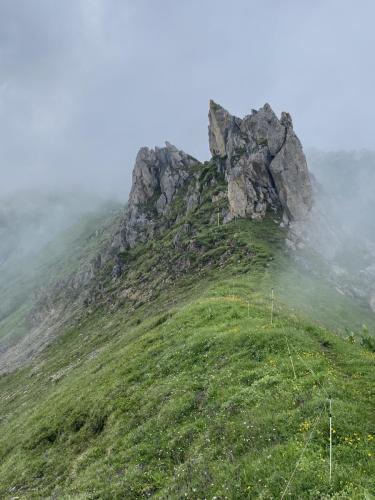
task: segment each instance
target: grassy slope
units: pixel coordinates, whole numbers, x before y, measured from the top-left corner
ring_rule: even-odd
[[[351,310],[350,326],[354,328],[365,321],[373,329],[372,316],[343,297],[331,295],[328,287],[294,270],[290,275],[288,258],[281,249],[282,234],[271,218],[261,222],[237,221],[220,228],[202,226],[197,238],[203,242],[235,241],[234,250],[224,265],[206,266],[207,252],[199,257],[203,261],[199,273],[179,276],[173,283],[161,284],[154,299],[132,308],[125,305],[114,312],[98,310],[62,336],[31,366],[0,379],[0,497],[39,498],[54,494],[56,498],[212,498],[280,498],[313,429],[311,440],[297,467],[288,491],[292,498],[360,498],[374,491],[375,464],[374,369],[375,355],[321,325],[332,324],[342,333],[347,321],[340,312]],[[174,228],[165,237],[153,243],[152,254],[146,247],[131,256],[134,268],[146,274],[159,267],[157,261],[150,262],[150,256],[170,257]],[[332,484],[328,482],[328,431],[327,392],[332,394],[334,402],[334,472]],[[277,299],[274,324],[270,324],[269,292],[272,285],[276,287]],[[317,298],[306,303],[303,299],[301,280],[315,288]],[[303,306],[303,316],[290,308],[292,301]],[[290,347],[297,376],[294,380],[286,338]],[[245,248],[251,249],[252,257],[246,257]]]
[[[25,319],[33,306],[37,294],[42,288],[46,289],[58,280],[66,277],[77,270],[81,265],[90,261],[99,251],[109,238],[112,230],[115,210],[120,208],[114,204],[108,204],[89,214],[80,216],[80,221],[64,231],[49,243],[44,246],[37,254],[28,255],[28,259],[17,257],[9,260],[1,271],[0,288],[0,295],[2,299],[0,309],[0,342],[11,343],[29,332],[30,325]]]

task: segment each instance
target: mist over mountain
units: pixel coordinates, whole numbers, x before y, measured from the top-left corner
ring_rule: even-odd
[[[186,5],[176,4],[173,0],[125,2],[113,0],[79,0],[66,2],[35,0],[2,0],[0,7],[0,75],[0,146],[1,192],[40,187],[53,188],[78,185],[106,195],[114,194],[124,201],[131,187],[131,172],[137,150],[144,145],[153,147],[167,140],[202,161],[208,158],[205,108],[210,97],[239,116],[270,101],[278,116],[284,108],[291,112],[303,146],[329,150],[374,149],[370,123],[375,112],[373,94],[375,74],[370,61],[375,35],[372,26],[375,5],[369,0],[362,0],[359,10],[350,0],[318,0],[311,4],[297,0],[259,2],[238,0],[232,10],[223,0],[203,2],[193,1]]]
[[[375,221],[373,215],[375,211],[375,193],[374,189],[375,181],[375,151],[339,151],[327,152],[316,150],[309,150],[307,154],[309,167],[319,183],[319,198],[317,203],[321,203],[326,207],[327,213],[346,233],[348,237],[356,241],[360,238],[375,244]]]
[[[81,190],[71,191],[25,190],[15,192],[0,197],[0,267],[6,264],[9,259],[28,259],[38,252],[45,245],[70,226],[74,225],[82,215],[96,211],[109,202],[94,194],[86,193]]]
[[[375,493],[375,147],[373,131],[375,73],[373,61],[375,4],[369,0],[355,4],[349,0],[223,1],[121,0],[1,0],[0,5],[0,499],[106,499],[235,500],[240,499],[373,500]]]
[[[17,192],[0,198],[0,294],[2,298],[0,306],[0,351],[7,345],[17,342],[20,337],[30,332],[31,327],[28,315],[33,304],[42,290],[46,290],[59,280],[62,272],[66,272],[66,268],[69,264],[72,270],[77,269],[81,258],[87,258],[87,243],[84,239],[90,237],[92,232],[96,231],[91,224],[97,223],[110,214],[117,211],[121,207],[117,203],[83,191],[56,191],[30,190]],[[80,253],[82,245],[85,249],[84,254]]]
[[[372,254],[364,250],[365,224],[355,233],[349,229],[362,219],[356,208],[371,207],[372,197],[364,199],[363,180],[370,175],[369,155],[357,161],[355,171],[347,167],[358,156],[347,153],[316,153],[308,163],[288,112],[278,117],[267,104],[240,119],[212,100],[209,109],[209,143],[212,157],[204,163],[167,142],[164,147],[140,148],[134,165],[132,186],[126,207],[68,193],[16,195],[3,204],[0,327],[0,495],[73,496],[135,498],[158,496],[164,498],[278,498],[289,492],[294,498],[350,497],[371,491],[375,471],[372,456],[375,305],[372,301]],[[334,396],[335,469],[329,477],[327,443],[332,444],[332,428],[327,425],[330,397]],[[297,470],[302,450],[308,454],[303,469]],[[311,176],[307,165],[312,162],[315,180]],[[353,211],[340,211],[349,203]]]
[[[0,269],[0,286],[6,298],[0,308],[5,345],[34,328],[30,321],[31,316],[48,318],[49,311],[53,312],[51,324],[56,323],[56,301],[62,301],[64,311],[73,299],[83,303],[109,300],[102,288],[102,270],[112,266],[111,276],[117,280],[127,269],[126,257],[121,254],[137,244],[153,239],[183,213],[172,210],[181,191],[185,193],[186,215],[191,214],[203,203],[204,191],[218,183],[217,193],[211,199],[213,204],[210,225],[215,220],[225,224],[238,217],[262,220],[267,212],[282,213],[281,226],[290,227],[288,244],[293,247],[296,258],[306,269],[330,280],[332,286],[342,294],[358,298],[375,308],[375,290],[372,284],[375,241],[371,214],[375,208],[375,197],[371,188],[374,178],[375,153],[370,151],[354,152],[345,151],[329,152],[309,150],[305,160],[302,146],[294,132],[291,117],[284,112],[279,120],[268,105],[239,119],[211,100],[209,114],[209,144],[219,177],[202,187],[200,170],[211,163],[201,162],[167,142],[165,148],[141,148],[135,162],[132,187],[124,217],[120,215],[125,206],[78,189],[61,191],[37,190],[21,191],[2,197],[0,217]],[[102,229],[91,226],[89,220],[105,220],[107,214],[119,223],[110,222],[105,230],[107,246],[94,246],[94,253],[86,249],[87,243],[79,242],[80,254],[65,244],[65,236],[88,222],[89,238],[101,233]],[[7,325],[29,293],[34,299],[28,301],[29,316],[21,315],[11,330]],[[66,273],[64,261],[56,267],[63,254],[70,255],[72,271],[66,278],[60,279]],[[305,256],[305,250],[312,250],[324,260],[316,262]],[[279,287],[283,287],[283,281],[288,280],[291,269],[280,274]],[[20,346],[16,349],[28,360],[31,343],[28,348]],[[305,300],[315,300],[317,292],[313,286]],[[191,264],[184,258],[180,265],[188,268]],[[42,274],[47,267],[53,271],[48,277]],[[309,169],[312,175],[312,186],[307,182]],[[78,229],[76,245],[84,233]],[[303,248],[303,257],[299,256],[298,248]],[[39,284],[33,289],[33,279]],[[219,192],[225,187],[227,194]],[[187,235],[192,230],[186,226]],[[38,312],[39,304],[43,313]]]

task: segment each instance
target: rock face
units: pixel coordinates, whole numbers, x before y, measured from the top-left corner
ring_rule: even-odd
[[[282,207],[285,222],[304,219],[312,206],[312,188],[306,161],[301,144],[294,132],[290,115],[283,112],[279,121],[269,105],[265,104],[259,111],[255,111],[241,119],[231,115],[219,105],[210,100],[209,115],[209,144],[211,153],[219,161],[228,181],[228,197],[231,216],[262,218],[268,208]]]
[[[127,212],[122,231],[121,238],[123,246],[133,246],[138,241],[144,240],[152,236],[155,217],[166,214],[177,192],[191,176],[191,168],[200,162],[167,142],[166,147],[151,149],[145,147],[141,148],[137,155],[133,172],[133,181],[129,199]]]
[[[305,157],[300,142],[294,132],[290,115],[282,112],[280,121],[268,104],[241,119],[234,116],[214,102],[210,100],[209,113],[209,144],[213,159],[220,173],[224,175],[227,183],[228,210],[224,217],[224,222],[236,217],[263,218],[269,208],[275,210],[282,209],[284,222],[288,223],[304,219],[312,206],[312,188]],[[192,211],[199,205],[200,197],[199,175],[192,168],[201,164],[194,158],[167,142],[164,148],[141,148],[137,156],[133,172],[133,181],[126,214],[121,231],[114,246],[126,248],[153,237],[157,219],[167,216],[177,193],[184,187],[185,191],[185,213]]]

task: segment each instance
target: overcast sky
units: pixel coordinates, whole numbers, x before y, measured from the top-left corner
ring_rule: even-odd
[[[208,101],[211,97],[236,115],[243,116],[268,101],[278,114],[283,110],[291,111],[296,131],[306,148],[314,146],[325,149],[374,149],[375,75],[374,53],[375,47],[375,2],[371,0],[224,0],[24,0],[0,0],[0,192],[22,187],[77,184],[106,193],[113,192],[125,199],[129,189],[133,162],[139,147],[161,145],[167,140],[200,159],[208,159],[207,122]]]

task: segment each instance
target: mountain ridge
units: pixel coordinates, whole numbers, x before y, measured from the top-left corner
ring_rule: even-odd
[[[301,232],[294,228],[306,225],[311,212],[313,193],[306,161],[300,142],[294,132],[290,115],[284,112],[279,120],[268,104],[241,119],[234,116],[214,102],[210,100],[208,136],[212,159],[202,163],[167,142],[164,148],[140,148],[133,168],[133,181],[128,203],[123,213],[115,217],[108,243],[96,248],[96,253],[82,263],[77,271],[40,292],[29,317],[31,330],[35,332],[44,346],[43,331],[48,332],[46,338],[56,338],[56,325],[60,324],[59,315],[79,310],[78,316],[88,314],[97,307],[117,308],[126,300],[135,307],[147,297],[152,298],[156,276],[142,280],[143,284],[132,279],[138,246],[151,252],[152,244],[169,232],[173,233],[172,247],[169,253],[174,265],[160,259],[165,267],[161,272],[169,283],[173,272],[180,276],[206,266],[204,259],[213,266],[226,261],[242,249],[235,249],[233,240],[214,239],[197,242],[197,236],[204,226],[206,232],[212,232],[214,227],[228,224],[242,218],[261,221],[268,217],[272,219],[284,230],[283,237],[288,244],[289,238],[298,240]],[[254,251],[247,247],[244,254],[251,255]],[[12,365],[11,356],[6,366]],[[210,253],[211,257],[207,260],[205,255]]]
[[[268,103],[242,120],[232,115],[223,108],[211,100],[209,108],[209,124],[208,131],[210,151],[220,174],[224,177],[227,187],[228,208],[220,214],[224,223],[236,217],[248,217],[262,219],[268,209],[277,210],[281,205],[284,223],[306,218],[312,205],[313,193],[305,156],[300,142],[294,132],[290,115],[284,111],[279,121]],[[189,182],[185,199],[186,210],[194,210],[199,204],[199,185],[193,175],[192,168],[203,164],[167,142],[165,148],[141,148],[137,156],[133,170],[132,183],[127,210],[118,244],[123,248],[134,245],[137,240],[151,236],[154,226],[147,209],[153,209],[157,216],[165,215],[177,192]]]
[[[64,233],[48,266],[44,267],[38,281],[49,278],[59,269],[59,281],[42,291],[32,311],[37,324],[47,327],[36,336],[26,336],[30,349],[21,352],[25,359],[0,357],[7,369],[0,375],[0,497],[5,498],[161,498],[271,499],[286,496],[305,499],[371,498],[375,468],[374,400],[375,318],[364,301],[340,292],[329,279],[328,264],[309,248],[298,241],[292,249],[287,245],[295,224],[308,221],[288,218],[268,171],[272,157],[267,140],[251,146],[233,150],[234,155],[216,155],[202,163],[171,146],[141,152],[131,205]],[[239,186],[249,212],[245,218],[231,212],[227,186],[234,170],[249,181]],[[328,394],[333,397],[334,464],[332,481],[329,477],[329,431]],[[255,184],[254,171],[267,181]],[[306,202],[299,213],[311,216]],[[266,211],[256,211],[258,200]],[[60,327],[45,335],[50,326]]]

